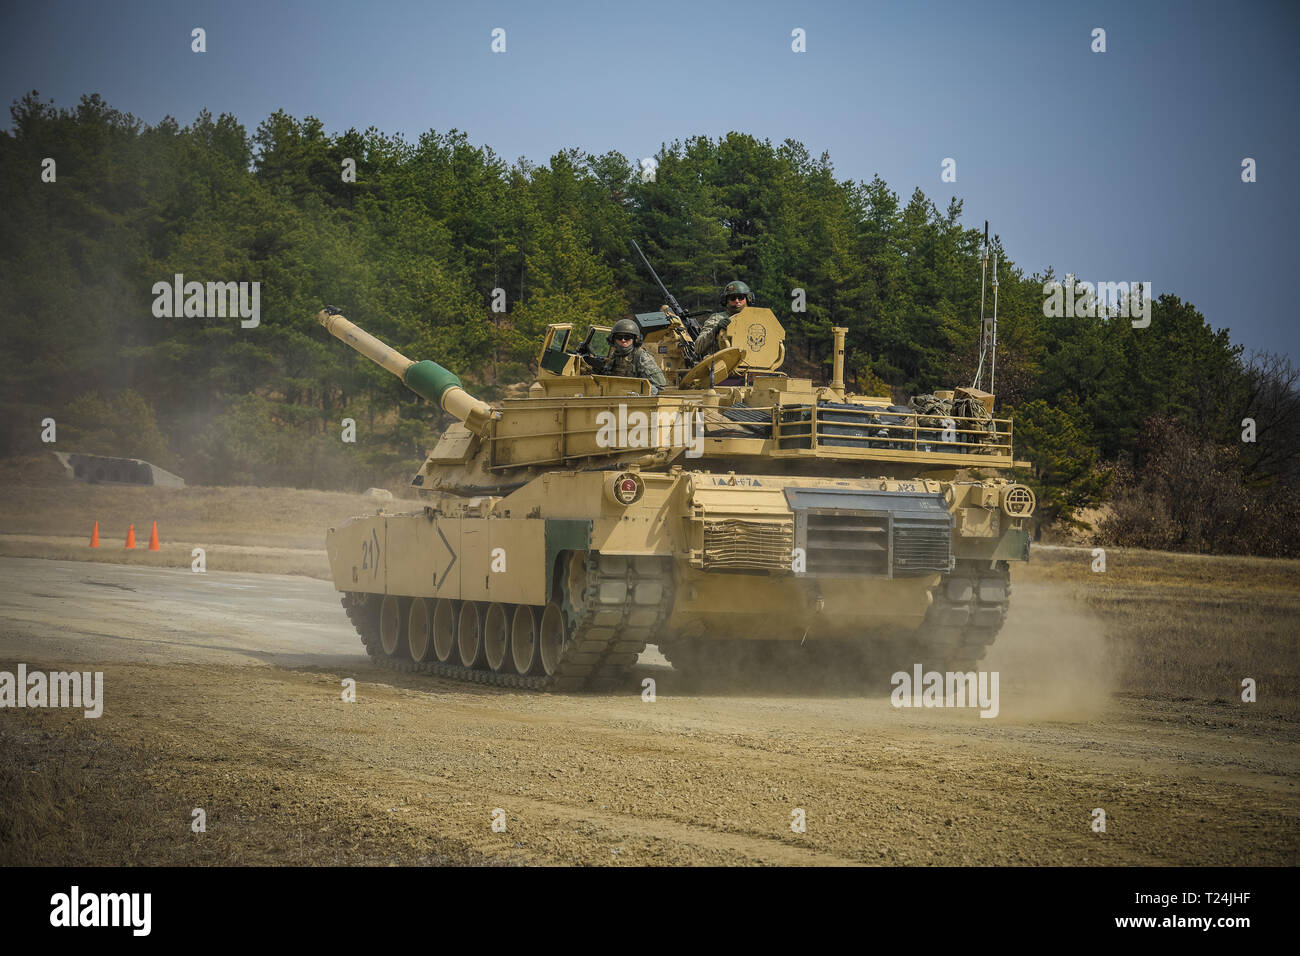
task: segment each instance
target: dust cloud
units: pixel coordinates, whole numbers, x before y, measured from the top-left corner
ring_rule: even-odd
[[[1001,717],[1013,719],[1080,721],[1097,717],[1106,711],[1119,682],[1120,667],[1104,621],[1072,596],[1068,589],[1039,582],[1014,582],[1011,606],[1005,625],[980,668],[1000,672]]]
[[[1105,622],[1060,586],[1033,581],[1015,581],[1007,622],[977,670],[999,672],[999,719],[1085,721],[1103,715],[1119,685],[1120,670]],[[688,671],[644,672],[663,682],[663,691],[730,696],[794,697],[803,696],[888,698],[893,687],[891,676],[896,670],[911,673],[917,652],[906,639],[893,644],[879,639],[857,647],[790,642],[722,640],[713,642],[693,659],[680,659]],[[656,653],[653,660],[644,657],[642,663],[669,663]]]

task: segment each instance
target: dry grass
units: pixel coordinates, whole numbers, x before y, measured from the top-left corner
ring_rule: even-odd
[[[182,489],[96,485],[70,480],[52,455],[0,462],[0,553],[5,555],[188,568],[193,547],[204,547],[209,570],[299,574],[328,579],[329,575],[324,550],[325,531],[359,514],[374,513],[383,503],[365,495],[280,488],[220,487],[193,486]],[[147,551],[150,527],[157,520],[162,551]],[[123,547],[128,527],[134,523],[138,548],[129,552]],[[100,522],[100,549],[91,550],[88,545],[94,522]],[[417,507],[415,500],[398,500],[387,504],[400,510]],[[394,495],[406,493],[406,488],[393,488]]]
[[[158,860],[159,850],[174,843],[167,831],[183,826],[183,820],[164,822],[163,798],[148,786],[150,756],[95,734],[74,716],[41,713],[40,720],[23,715],[0,725],[0,793],[5,794],[0,819],[0,866],[60,864],[78,866],[111,865],[134,859]],[[133,767],[134,773],[122,773],[122,767]]]
[[[1188,555],[1125,549],[1106,549],[1106,572],[1092,572],[1091,550],[1035,551],[1031,565],[1016,572],[1016,578],[1060,585],[1105,623],[1110,650],[1118,657],[1120,689],[1130,693],[1239,702],[1244,677],[1256,680],[1259,708],[1270,712],[1300,716],[1300,650],[1297,646],[1297,626],[1300,622],[1300,561],[1229,556]]]

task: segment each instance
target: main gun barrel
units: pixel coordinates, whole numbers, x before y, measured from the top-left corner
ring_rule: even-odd
[[[457,376],[437,363],[429,360],[416,361],[408,358],[363,330],[340,314],[322,308],[316,318],[329,333],[399,378],[415,393],[438,404],[442,409],[462,422],[476,434],[485,435],[490,429],[490,422],[497,416],[491,406],[466,392]]]

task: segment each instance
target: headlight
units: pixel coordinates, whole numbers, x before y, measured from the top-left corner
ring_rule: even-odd
[[[1002,508],[1007,515],[1014,518],[1022,518],[1031,516],[1035,510],[1036,502],[1036,496],[1031,489],[1023,485],[1016,484],[1005,489],[1002,498]]]

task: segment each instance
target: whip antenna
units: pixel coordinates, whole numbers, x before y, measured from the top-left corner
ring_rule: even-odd
[[[980,249],[981,269],[980,354],[974,381],[972,387],[978,389],[982,380],[983,367],[988,348],[988,339],[985,315],[985,287],[987,272],[989,248],[988,232],[989,226],[986,219],[984,231],[984,239]]]
[[[997,341],[998,280],[997,274],[998,256],[996,251],[993,256],[993,272],[992,276],[993,300],[993,312],[990,336],[991,369],[990,374],[990,394],[995,392],[996,355]]]

